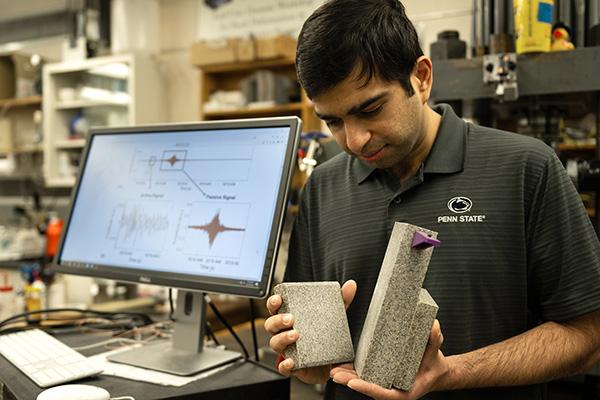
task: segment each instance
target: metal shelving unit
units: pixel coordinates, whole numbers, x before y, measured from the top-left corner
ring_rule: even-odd
[[[71,133],[74,117],[85,116],[90,125],[114,126],[164,122],[165,115],[162,92],[162,79],[156,62],[151,56],[142,54],[123,54],[79,61],[51,64],[44,67],[44,96],[43,100],[44,118],[44,175],[46,186],[53,187],[71,187],[75,182],[76,167],[70,164],[70,160],[77,159],[86,142],[85,137],[75,136]]]

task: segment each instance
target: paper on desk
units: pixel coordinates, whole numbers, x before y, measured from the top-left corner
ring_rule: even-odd
[[[112,362],[107,360],[108,356],[139,346],[138,344],[132,346],[128,346],[89,357],[94,363],[103,369],[102,375],[114,376],[138,381],[142,381],[167,386],[183,386],[193,381],[205,378],[224,370],[237,362],[229,364],[194,375],[188,376],[180,376],[119,363]]]

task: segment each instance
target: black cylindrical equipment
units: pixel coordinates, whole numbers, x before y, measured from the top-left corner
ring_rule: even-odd
[[[588,27],[592,27],[600,23],[600,0],[588,0],[587,12],[588,18]]]
[[[492,0],[482,0],[482,44],[486,49],[489,48],[490,40],[490,35],[492,31],[492,14],[493,10],[492,5]]]
[[[574,25],[572,28],[574,35],[573,42],[577,48],[584,47],[586,42],[585,37],[586,39],[586,0],[574,0]]]
[[[494,10],[493,16],[494,18],[494,25],[493,30],[494,34],[502,34],[506,33],[507,29],[507,4],[506,0],[494,0],[493,4]]]
[[[572,0],[558,0],[557,13],[557,18],[556,22],[561,22],[568,26],[571,30],[573,29],[572,10]]]
[[[443,60],[461,58],[466,58],[466,43],[459,39],[459,31],[449,30],[438,33],[438,40],[430,45],[430,56],[432,60]]]
[[[471,54],[474,58],[485,54],[485,49],[483,21],[483,0],[473,0],[472,5],[473,8],[472,17],[471,48],[472,46]]]

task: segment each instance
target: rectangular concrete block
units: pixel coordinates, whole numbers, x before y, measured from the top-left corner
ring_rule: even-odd
[[[421,232],[432,239],[438,237],[436,232],[409,224],[396,222],[394,226],[388,245],[357,348],[354,366],[360,378],[386,388],[390,389],[399,376],[405,373],[401,368],[408,368],[405,364],[403,357],[405,347],[411,335],[411,327],[415,314],[422,286],[434,247],[422,248],[412,248],[412,242],[416,232]]]
[[[392,385],[396,388],[407,391],[412,387],[417,373],[430,335],[431,329],[439,307],[430,295],[425,289],[421,289],[419,298],[407,341],[401,358],[401,362],[396,379]]]
[[[291,313],[294,317],[294,329],[299,332],[299,338],[296,343],[285,349],[284,356],[294,360],[294,369],[298,369],[351,361],[354,357],[354,351],[339,282],[305,282],[301,283],[284,283],[277,285],[272,292],[281,296],[284,301],[278,313]]]

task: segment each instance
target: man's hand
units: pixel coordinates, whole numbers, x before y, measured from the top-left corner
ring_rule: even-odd
[[[294,316],[290,314],[276,314],[281,306],[282,300],[279,295],[272,295],[267,301],[267,309],[272,316],[265,321],[264,326],[267,332],[272,335],[269,344],[272,349],[278,354],[282,354],[286,347],[296,342],[299,337],[299,333],[293,329],[294,320]],[[301,369],[292,372],[294,365],[293,360],[289,358],[279,363],[277,367],[280,373],[286,376],[293,375],[306,383],[312,384],[319,383],[324,383],[329,379],[332,366],[324,366]],[[349,280],[343,284],[341,288],[342,296],[346,310],[351,303],[356,293],[357,286],[355,281]]]
[[[386,389],[377,385],[359,379],[357,374],[352,364],[344,364],[332,369],[330,375],[333,380],[340,384],[346,385],[352,389],[378,400],[408,400],[417,399],[432,391],[437,390],[444,387],[444,380],[446,380],[450,372],[449,363],[440,350],[443,341],[443,337],[439,323],[436,319],[433,325],[425,352],[413,386],[409,392],[393,389]]]

